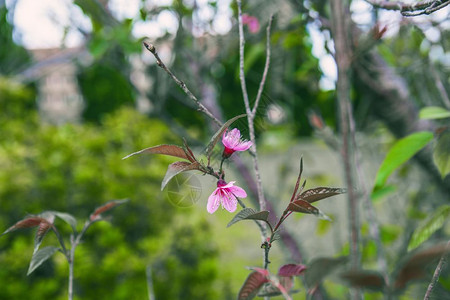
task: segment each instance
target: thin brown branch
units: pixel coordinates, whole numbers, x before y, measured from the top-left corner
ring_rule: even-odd
[[[406,3],[399,1],[370,0],[364,0],[373,6],[379,8],[390,10],[396,10],[401,12],[405,16],[416,16],[425,14],[427,15],[441,9],[450,4],[450,0],[427,0],[414,3]]]
[[[261,176],[260,176],[258,160],[257,154],[255,134],[254,125],[254,115],[250,107],[249,99],[246,85],[245,81],[244,66],[244,53],[245,39],[243,30],[242,13],[241,1],[237,0],[238,10],[239,43],[240,65],[240,78],[242,93],[247,115],[249,130],[250,140],[252,143],[251,151],[253,155],[253,164],[256,178],[258,194],[258,199],[260,210],[265,210],[266,204],[264,197]]]
[[[143,43],[147,50],[153,54],[157,62],[157,65],[167,72],[170,76],[176,83],[186,94],[191,100],[193,100],[198,107],[199,111],[203,112],[205,114],[210,118],[220,127],[222,124],[200,101],[196,98],[188,88],[185,83],[177,78],[171,71],[162,61],[159,56],[154,45],[143,42]]]
[[[335,55],[338,72],[338,78],[336,90],[339,110],[340,130],[342,138],[342,147],[341,152],[344,169],[345,180],[348,191],[348,207],[350,240],[350,257],[352,269],[359,269],[360,262],[359,247],[359,221],[357,196],[354,189],[355,185],[355,180],[353,164],[354,162],[354,152],[352,140],[354,140],[354,133],[352,124],[354,123],[352,109],[350,101],[350,76],[349,72],[351,64],[352,50],[350,46],[351,42],[349,34],[351,32],[348,25],[349,17],[349,5],[348,1],[342,0],[333,0],[330,2],[331,6],[333,25],[333,37],[335,45]],[[361,296],[359,290],[355,289],[351,291],[352,299],[359,299]]]
[[[449,249],[450,251],[450,241],[448,241],[446,247],[446,251],[441,257],[437,266],[435,270],[431,281],[428,287],[424,297],[424,300],[429,300],[435,285],[439,279],[441,273],[443,268],[444,268],[446,261],[446,257],[448,254]]]
[[[265,65],[262,77],[257,94],[253,109],[252,110],[252,115],[255,116],[257,111],[262,94],[266,80],[270,64],[271,51],[270,42],[270,36],[272,23],[273,19],[273,15],[271,15],[269,19],[269,22],[266,31],[266,58]]]
[[[242,14],[241,1],[237,0],[238,10],[238,19],[239,41],[239,57],[240,57],[239,61],[240,73],[239,72],[240,81],[243,97],[244,102],[247,115],[249,117],[252,115],[250,106],[248,93],[246,85],[244,70],[244,54],[245,40],[243,28]]]

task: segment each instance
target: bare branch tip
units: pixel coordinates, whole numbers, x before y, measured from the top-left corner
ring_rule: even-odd
[[[143,44],[146,48],[149,51],[153,54],[157,53],[156,52],[156,49],[154,45],[146,42],[144,40]]]

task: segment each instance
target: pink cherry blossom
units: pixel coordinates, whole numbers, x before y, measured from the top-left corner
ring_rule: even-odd
[[[248,14],[243,14],[242,17],[242,23],[247,25],[251,33],[256,33],[259,31],[260,27],[260,25],[258,20],[256,17],[247,15]]]
[[[252,146],[252,142],[241,139],[241,135],[239,130],[235,128],[229,132],[225,131],[222,138],[222,142],[225,147],[225,148],[222,155],[225,159],[226,158],[230,157],[235,151],[243,151],[247,150]]]
[[[217,183],[217,189],[209,196],[207,206],[207,211],[211,214],[217,210],[220,205],[224,208],[230,212],[234,212],[237,207],[237,201],[236,197],[244,198],[247,197],[246,191],[237,186],[234,186],[235,181],[231,181],[227,184],[224,180],[219,180]]]

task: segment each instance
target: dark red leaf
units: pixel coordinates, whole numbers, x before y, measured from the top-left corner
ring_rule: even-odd
[[[303,159],[301,156],[300,165],[300,169],[299,173],[294,190],[294,191],[291,198],[290,202],[291,202],[295,199],[299,186],[301,180],[301,176],[303,171]]]
[[[169,165],[166,173],[161,185],[161,190],[165,189],[164,188],[173,177],[183,172],[191,170],[198,170],[200,166],[201,165],[197,162],[193,162],[193,163],[182,161],[178,161],[180,162],[175,162]]]
[[[128,201],[128,199],[123,199],[125,200],[114,200],[110,201],[103,205],[99,207],[91,214],[90,219],[92,221],[93,221],[99,218],[101,214],[115,207]]]
[[[306,266],[301,264],[287,264],[280,267],[278,273],[279,276],[289,276],[287,277],[293,276],[297,276],[304,272],[306,270]]]
[[[287,210],[295,212],[318,215],[319,214],[319,210],[315,207],[313,206],[309,203],[303,200],[297,200],[290,203],[289,204],[287,208]]]
[[[36,237],[43,237],[47,232],[50,229],[51,225],[49,222],[41,222],[36,233]]]
[[[18,222],[6,230],[2,235],[13,231],[17,229],[26,228],[30,228],[38,226],[42,223],[49,223],[46,219],[41,217],[35,216],[30,216]]]
[[[257,294],[262,285],[268,281],[267,277],[261,273],[257,271],[254,271],[249,275],[241,288],[239,292],[238,299],[239,300],[246,300],[253,299]]]
[[[307,190],[298,196],[297,196],[296,200],[303,200],[308,202],[311,203],[330,197],[344,193],[346,193],[346,189],[342,188],[317,187],[312,189]]]
[[[184,149],[178,146],[174,145],[159,145],[152,147],[148,148],[132,153],[124,157],[123,159],[126,159],[132,156],[144,153],[155,154],[160,154],[177,157],[182,158],[188,160],[190,160],[189,156],[186,153]]]
[[[409,281],[422,278],[427,274],[425,267],[429,264],[439,259],[444,255],[449,255],[449,249],[447,249],[445,244],[439,244],[431,247],[417,252],[408,257],[398,270],[397,272],[397,276],[395,276],[394,287],[397,289],[403,289]]]
[[[269,211],[260,211],[258,212],[251,208],[243,208],[239,213],[234,216],[232,220],[228,223],[227,227],[229,227],[234,224],[240,221],[245,220],[251,219],[254,220],[260,220],[268,223],[268,221]]]
[[[340,274],[340,276],[348,282],[352,287],[366,288],[374,290],[382,290],[385,288],[386,284],[384,277],[378,272],[374,271],[358,270],[360,271],[348,271]]]
[[[261,268],[257,267],[254,267],[250,268],[250,269],[255,271],[261,274],[266,277],[270,276],[269,275],[269,271],[266,269]]]

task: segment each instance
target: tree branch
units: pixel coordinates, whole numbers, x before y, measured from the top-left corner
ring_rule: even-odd
[[[380,0],[364,0],[373,6],[379,8],[390,10],[397,10],[401,12],[405,16],[416,16],[425,14],[427,15],[441,9],[450,4],[450,0],[426,0],[415,3],[405,3],[400,1],[396,2]]]
[[[239,43],[240,65],[240,78],[242,93],[247,115],[249,130],[250,139],[252,143],[251,150],[253,157],[253,162],[254,170],[256,178],[258,194],[258,199],[259,205],[260,210],[265,210],[266,204],[264,197],[261,176],[260,176],[258,160],[257,154],[255,133],[254,126],[254,121],[255,115],[250,107],[249,99],[246,85],[245,81],[244,66],[244,53],[245,39],[243,30],[242,13],[241,1],[237,0],[238,10]],[[265,82],[265,77],[263,74],[263,79]],[[269,22],[269,26],[272,24]],[[261,90],[263,88],[260,86]]]
[[[350,100],[350,76],[349,72],[351,64],[352,51],[351,46],[351,41],[348,35],[351,32],[347,22],[349,19],[349,11],[348,2],[344,0],[331,0],[331,5],[333,28],[333,38],[335,45],[335,57],[338,70],[338,78],[336,90],[339,110],[340,130],[342,137],[342,144],[341,153],[343,162],[345,179],[348,192],[348,206],[350,241],[350,252],[351,268],[355,270],[359,268],[360,263],[359,246],[359,221],[357,196],[354,189],[355,185],[355,179],[353,166],[354,158],[354,154],[352,142],[354,139],[354,123],[352,110]],[[351,295],[353,299],[359,299],[361,296],[358,290],[354,289]]]
[[[446,256],[448,252],[445,252],[441,257],[437,266],[435,270],[431,281],[428,287],[424,297],[424,300],[429,300],[435,285],[439,279],[441,273],[444,266],[446,262]],[[450,241],[448,241],[446,247],[446,251],[450,250]]]
[[[210,118],[220,127],[222,124],[200,101],[196,98],[188,88],[184,82],[178,79],[162,61],[159,56],[154,45],[143,42],[143,43],[147,50],[153,54],[156,59],[157,63],[157,65],[167,72],[170,76],[177,84],[187,95],[191,100],[193,100],[198,107],[200,111],[204,113]]]
[[[253,109],[252,110],[252,115],[255,116],[262,94],[267,76],[268,71],[270,64],[271,51],[270,42],[270,37],[271,27],[273,19],[273,14],[269,17],[269,22],[266,31],[266,58],[265,65],[262,77],[257,94]]]

